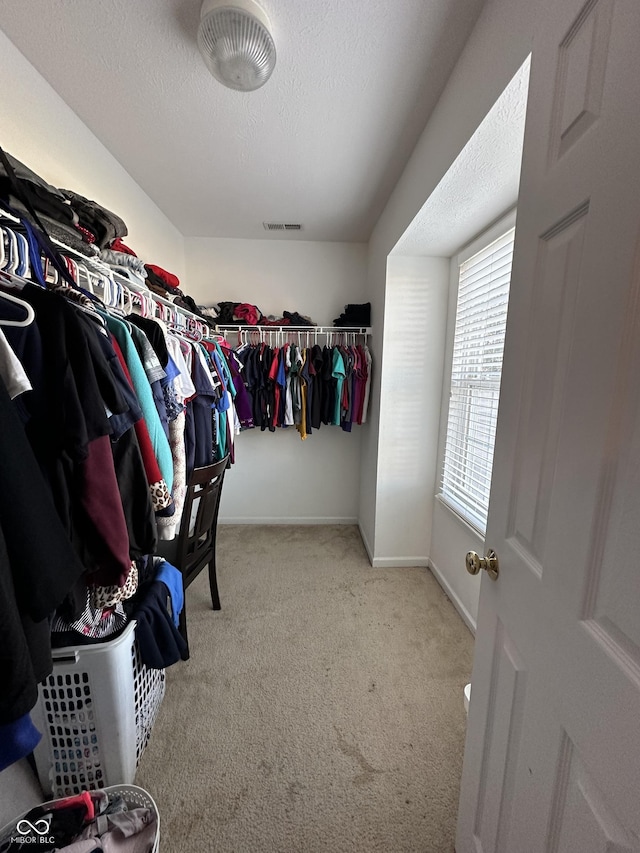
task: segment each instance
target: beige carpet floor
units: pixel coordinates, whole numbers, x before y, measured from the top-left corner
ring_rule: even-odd
[[[356,527],[222,526],[218,538],[218,575],[223,611],[211,611],[205,572],[187,591],[191,660],[168,669],[167,694],[135,781],[153,794],[161,813],[161,853],[209,852],[224,853],[443,853],[452,852],[465,727],[463,688],[471,673],[472,637],[430,572],[420,568],[371,569]]]

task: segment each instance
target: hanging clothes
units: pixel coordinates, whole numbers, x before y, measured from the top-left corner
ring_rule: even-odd
[[[108,314],[104,314],[107,326],[119,344],[131,376],[134,388],[143,412],[143,416],[151,439],[153,448],[161,473],[169,491],[171,491],[173,480],[171,453],[168,440],[164,430],[155,404],[153,392],[143,365],[130,332],[124,322]]]
[[[291,341],[273,349],[264,342],[254,344],[244,343],[232,354],[238,363],[243,386],[241,407],[236,393],[236,408],[248,408],[252,416],[240,416],[240,430],[257,427],[262,431],[294,426],[303,441],[324,425],[340,426],[344,432],[351,432],[353,424],[360,425],[366,422],[371,375],[371,354],[366,344],[301,347]]]
[[[181,511],[187,479],[185,420],[188,405],[193,413],[193,462],[199,466],[211,463],[218,452],[224,452],[239,427],[232,399],[236,391],[226,354],[214,346],[209,350],[193,342],[176,342],[156,321],[141,317],[129,325],[106,312],[95,312],[86,296],[70,303],[68,287],[53,293],[27,283],[22,296],[35,310],[35,321],[31,327],[10,327],[0,338],[0,371],[12,388],[14,414],[19,417],[56,506],[60,524],[75,555],[76,576],[67,584],[61,575],[61,594],[55,623],[60,633],[75,631],[92,638],[107,637],[123,626],[121,604],[136,593],[138,577],[135,559],[155,551],[158,527],[164,539],[174,537],[181,517],[171,518],[175,505],[171,492],[175,478]],[[225,416],[218,443],[214,445],[213,417]],[[21,310],[8,303],[0,309],[10,316]],[[162,428],[162,411],[167,424]]]
[[[163,538],[175,537],[181,518],[187,479],[187,407],[192,411],[193,464],[206,465],[231,445],[241,425],[233,403],[241,385],[239,360],[230,366],[231,353],[212,343],[210,347],[179,340],[154,318],[133,316],[124,320],[73,286],[72,273],[78,274],[78,262],[53,263],[62,279],[46,289],[47,276],[38,253],[45,246],[26,225],[0,267],[0,551],[0,768],[30,752],[40,738],[28,716],[37,699],[37,685],[52,672],[51,646],[99,642],[117,635],[137,611],[148,658],[171,663],[163,653],[169,636],[176,645],[171,660],[187,657],[175,624],[180,605],[181,577],[175,569],[155,581],[145,573],[156,548],[159,530]],[[108,296],[105,280],[101,283],[107,306],[125,305],[122,288],[110,279],[114,293]],[[86,222],[101,215],[92,202],[76,197],[83,204]],[[171,594],[170,625],[160,604],[167,587]],[[16,280],[30,269],[40,285]],[[1,289],[13,285],[20,288],[20,299]]]
[[[33,389],[27,375],[21,363],[11,348],[4,333],[0,327],[0,375],[12,400],[24,392]]]
[[[37,699],[37,683],[49,675],[52,669],[50,634],[48,616],[61,604],[72,587],[84,572],[84,568],[73,548],[54,505],[51,495],[5,386],[0,382],[0,682],[0,724],[12,723],[30,711]]]

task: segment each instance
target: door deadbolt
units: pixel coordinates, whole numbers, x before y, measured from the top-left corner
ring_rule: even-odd
[[[466,556],[466,568],[470,575],[477,575],[483,568],[492,580],[497,580],[499,575],[499,567],[497,553],[493,550],[488,550],[486,558],[481,557],[474,551],[469,551]]]

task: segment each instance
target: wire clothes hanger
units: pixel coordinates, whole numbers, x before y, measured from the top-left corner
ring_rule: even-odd
[[[227,326],[223,324],[219,324],[214,328],[228,340],[233,340],[232,335],[237,335],[237,346],[255,345],[267,343],[271,346],[275,345],[280,347],[288,343],[293,344],[300,348],[309,348],[324,341],[327,346],[357,346],[360,339],[364,346],[372,333],[371,327],[341,327],[315,326],[311,327],[281,326],[277,327],[267,326]]]
[[[23,262],[25,248],[28,254],[28,245],[26,239],[22,235],[18,235],[9,228],[1,227],[2,239],[0,239],[0,283],[10,286],[24,287],[23,275],[28,271],[28,263],[26,270]],[[35,318],[35,312],[31,305],[25,301],[12,294],[0,290],[0,298],[19,306],[25,311],[25,318],[21,320],[16,320],[0,318],[0,326],[23,327],[30,325]],[[5,250],[5,246],[9,246],[9,256]],[[18,236],[22,238],[23,244],[18,241]]]
[[[8,205],[0,203],[0,220],[21,226],[27,233],[27,237],[0,223],[0,279],[24,286],[32,270],[37,284],[43,287],[52,285],[81,292],[99,307],[123,317],[133,312],[139,305],[141,317],[159,318],[191,341],[199,341],[211,334],[209,326],[187,310],[174,305],[161,297],[152,295],[148,289],[135,278],[126,274],[128,270],[116,272],[98,258],[88,257],[48,236],[43,227],[39,233],[28,219],[16,215]],[[40,220],[28,201],[23,199],[38,225]],[[4,153],[0,147],[0,160],[5,161]],[[11,176],[11,167],[4,164]],[[20,282],[15,276],[26,279]],[[85,307],[74,299],[80,308]]]
[[[0,298],[17,305],[24,309],[26,313],[26,317],[22,320],[13,320],[0,318],[0,326],[25,327],[31,324],[35,318],[35,312],[31,305],[15,296],[0,290]],[[0,277],[0,282],[4,281],[3,277]]]

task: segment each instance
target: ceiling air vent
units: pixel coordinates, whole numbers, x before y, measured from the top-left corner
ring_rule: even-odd
[[[263,227],[268,231],[298,231],[302,230],[302,225],[299,223],[285,223],[263,222]]]

